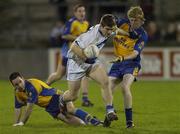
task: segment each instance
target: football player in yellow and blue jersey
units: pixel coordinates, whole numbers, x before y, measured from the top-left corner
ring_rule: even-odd
[[[91,124],[96,126],[101,124],[103,123],[86,112],[80,109],[75,108],[72,102],[68,102],[65,104],[60,104],[60,100],[62,96],[62,92],[61,91],[51,87],[42,81],[37,79],[24,79],[20,73],[18,72],[13,72],[9,77],[10,83],[14,86],[15,90],[15,122],[13,126],[23,126],[27,121],[30,116],[33,109],[33,105],[35,104],[45,109],[53,118],[62,120],[66,123],[71,124]],[[26,106],[23,117],[22,115],[21,117],[21,111],[23,106]]]
[[[68,58],[67,57],[67,53],[69,49],[70,44],[81,34],[86,32],[88,30],[89,26],[89,24],[87,20],[85,20],[86,11],[85,10],[85,6],[80,4],[78,4],[74,6],[74,17],[71,18],[66,22],[64,30],[62,37],[64,40],[64,42],[61,50],[61,54],[60,61],[57,68],[56,72],[52,73],[49,77],[47,81],[48,86],[49,85],[61,78],[65,75],[66,71],[67,62]],[[83,100],[82,106],[93,106],[93,104],[89,101],[88,96],[88,78],[84,77],[82,81],[82,92],[83,96],[82,100]]]
[[[117,24],[118,28],[122,29],[130,34],[130,36],[126,36],[118,34],[114,36],[113,40],[114,50],[114,54],[117,58],[110,62],[112,62],[113,63],[111,68],[109,72],[109,85],[113,92],[114,92],[115,87],[120,83],[122,89],[122,93],[124,98],[124,104],[127,128],[130,128],[134,126],[132,116],[132,97],[131,93],[130,88],[141,67],[140,62],[141,58],[140,55],[144,47],[147,42],[148,37],[146,32],[142,26],[143,25],[145,20],[144,18],[144,14],[142,10],[139,6],[135,6],[137,7],[132,7],[128,10],[127,14],[128,18],[126,19],[117,19]]]

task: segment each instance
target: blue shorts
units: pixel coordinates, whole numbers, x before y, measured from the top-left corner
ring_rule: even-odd
[[[115,63],[113,64],[109,72],[108,76],[116,77],[117,78],[121,78],[119,79],[124,78],[122,77],[126,74],[131,74],[135,76],[137,76],[139,71],[141,67],[139,63],[131,61],[122,61],[124,62]]]
[[[59,101],[59,96],[61,96],[56,94],[54,95],[53,95],[48,105],[45,109],[53,118],[57,118],[57,116],[60,112]]]

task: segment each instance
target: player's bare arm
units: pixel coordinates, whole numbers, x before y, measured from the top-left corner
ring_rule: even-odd
[[[83,49],[82,49],[77,45],[78,44],[74,42],[71,44],[70,51],[74,52],[78,57],[79,57],[83,60],[86,60],[87,58],[84,53]]]
[[[66,34],[68,35],[63,35],[62,38],[69,41],[73,41],[78,37],[71,34]]]
[[[115,33],[118,34],[122,35],[129,36],[129,33],[120,28],[119,29],[116,25],[115,28]]]
[[[22,108],[15,108],[15,115],[14,120],[14,124],[19,123],[21,116],[22,112]]]
[[[139,53],[138,51],[134,50],[130,55],[124,56],[119,56],[109,62],[112,63],[121,62],[125,60],[128,60],[136,58]]]
[[[27,103],[26,110],[25,108],[24,116],[22,118],[21,122],[23,122],[25,124],[30,116],[33,108],[33,105],[35,104],[31,103]]]

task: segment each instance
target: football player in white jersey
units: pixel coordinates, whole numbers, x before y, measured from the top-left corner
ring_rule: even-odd
[[[118,118],[115,112],[112,104],[113,98],[111,90],[108,87],[108,79],[107,74],[103,66],[99,63],[97,62],[97,58],[89,58],[85,55],[83,50],[88,46],[93,44],[98,46],[99,50],[102,49],[106,42],[108,38],[112,35],[113,31],[116,27],[116,24],[114,16],[110,14],[105,14],[101,19],[100,24],[94,25],[96,26],[91,27],[89,31],[85,33],[80,35],[72,44],[69,51],[68,52],[68,60],[67,73],[68,87],[70,89],[66,91],[63,96],[61,100],[62,103],[76,100],[78,97],[80,86],[81,81],[84,76],[87,76],[91,78],[97,82],[102,86],[102,95],[106,105],[106,118],[110,121],[117,120]]]

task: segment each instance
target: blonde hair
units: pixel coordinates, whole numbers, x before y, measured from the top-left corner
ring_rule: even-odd
[[[139,18],[145,20],[144,18],[144,14],[142,8],[139,6],[133,6],[135,7],[131,7],[128,11],[127,14],[128,18]]]

